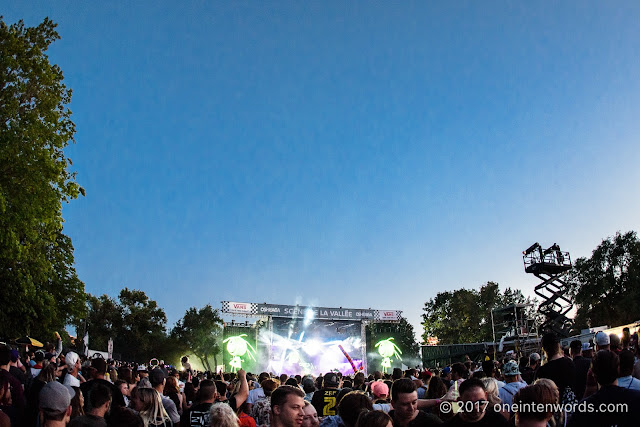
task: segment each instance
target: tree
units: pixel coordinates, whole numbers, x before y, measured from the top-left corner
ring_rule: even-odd
[[[223,322],[217,309],[213,309],[211,305],[208,304],[199,310],[194,307],[189,308],[182,319],[180,319],[172,330],[170,335],[173,340],[179,342],[183,345],[200,360],[202,364],[208,371],[212,371],[209,361],[210,356],[214,358],[214,367],[218,365],[217,360],[217,356],[221,350],[221,342]]]
[[[635,232],[630,231],[624,234],[617,232],[614,237],[604,240],[592,253],[591,258],[579,258],[575,261],[573,269],[569,272],[567,281],[570,286],[577,310],[574,327],[578,329],[603,325],[621,325],[638,320],[640,309],[640,241]]]
[[[72,241],[63,234],[62,202],[69,202],[85,192],[75,180],[75,173],[70,171],[71,160],[65,156],[64,149],[74,138],[75,128],[68,106],[72,92],[64,85],[62,72],[58,66],[50,64],[46,51],[52,42],[60,38],[53,22],[46,18],[38,27],[25,27],[22,21],[9,26],[0,18],[0,284],[0,299],[5,302],[0,313],[0,323],[9,337],[27,334],[43,336],[63,327],[77,316],[82,316],[84,308],[84,286],[75,273]]]
[[[165,352],[169,353],[165,347],[167,338],[165,330],[167,319],[163,309],[158,306],[156,301],[152,300],[141,290],[131,290],[125,287],[120,292],[117,300],[105,295],[98,297],[90,295],[87,300],[87,316],[77,321],[76,327],[80,336],[86,326],[90,339],[90,345],[91,349],[106,351],[108,339],[113,337],[114,343],[114,352],[120,354],[123,360],[145,361],[154,357],[162,359]]]
[[[369,348],[374,349],[375,344],[386,339],[393,338],[393,343],[398,346],[401,352],[402,364],[411,367],[416,366],[420,363],[419,352],[419,346],[416,340],[415,333],[412,325],[408,322],[406,318],[401,317],[399,323],[373,323],[367,326],[368,331],[370,334],[370,343]],[[377,370],[381,370],[381,358],[375,350],[371,350],[369,363],[368,367],[370,371]],[[400,362],[393,360],[398,366],[400,366]]]
[[[491,318],[491,310],[517,303],[530,303],[535,302],[530,297],[525,298],[521,291],[508,288],[501,294],[498,283],[488,282],[478,290],[461,288],[460,290],[440,292],[433,298],[426,302],[424,307],[423,322],[424,332],[422,340],[426,341],[428,337],[437,337],[440,344],[450,344],[493,341]]]

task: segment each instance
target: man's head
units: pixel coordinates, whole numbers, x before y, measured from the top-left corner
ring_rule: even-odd
[[[488,378],[489,377],[493,377],[495,368],[494,361],[492,360],[484,360],[482,363],[482,370]]]
[[[11,360],[11,349],[9,346],[5,345],[0,345],[0,366],[8,366]]]
[[[303,390],[306,394],[311,393],[315,391],[315,383],[312,377],[306,377],[302,380],[302,384]]]
[[[107,386],[97,383],[92,385],[87,392],[87,398],[85,404],[87,411],[93,415],[103,417],[107,413],[110,408],[111,400],[112,399],[111,390]]]
[[[484,385],[482,381],[478,379],[473,378],[462,382],[459,388],[460,397],[457,399],[461,402],[470,402],[474,404],[472,405],[468,403],[465,409],[471,409],[471,405],[474,410],[461,412],[458,414],[463,421],[472,423],[480,421],[484,416],[486,408],[488,404],[487,397]]]
[[[304,418],[304,392],[297,387],[284,385],[274,390],[271,395],[271,413],[272,419],[271,426],[293,427],[302,425]]]
[[[416,386],[410,378],[403,378],[393,382],[391,390],[391,400],[396,416],[402,420],[411,420],[417,415],[417,395]]]
[[[508,383],[511,382],[518,381],[521,374],[519,370],[518,364],[514,360],[510,360],[504,365],[503,369],[503,373],[505,377],[505,381]]]
[[[452,376],[451,378],[455,381],[459,379],[465,379],[468,375],[468,371],[465,365],[461,363],[454,363],[451,367]]]
[[[617,379],[619,374],[619,357],[613,352],[609,350],[601,350],[597,352],[592,361],[592,369],[597,381],[601,386],[613,384]]]
[[[619,367],[620,373],[620,377],[623,377],[632,375],[635,360],[634,359],[634,355],[632,351],[624,349],[620,353],[619,357],[620,369]]]
[[[152,369],[149,373],[149,380],[153,388],[157,388],[156,389],[164,387],[166,379],[166,377],[162,369],[156,367]]]
[[[71,351],[66,354],[65,358],[65,362],[70,373],[71,372],[76,372],[80,369],[81,365],[80,359],[77,353]]]
[[[107,366],[106,361],[102,358],[96,358],[91,361],[91,366],[96,369],[96,374],[97,378],[103,378],[105,375],[107,370]]]
[[[543,335],[541,342],[542,347],[546,354],[548,359],[552,358],[554,356],[560,352],[560,342],[557,335],[553,332],[549,332]]]
[[[394,368],[392,374],[392,380],[394,380],[394,381],[403,377],[403,371],[399,368]]]
[[[371,391],[375,399],[387,399],[387,398],[389,394],[389,390],[388,385],[381,381],[376,381],[371,383]]]
[[[450,380],[451,378],[451,368],[447,366],[448,367],[443,368],[442,372],[441,377],[446,380]]]
[[[212,380],[204,380],[199,383],[199,398],[201,403],[212,403],[215,401],[217,394],[217,388],[215,384]]]
[[[594,340],[596,345],[596,351],[605,350],[609,350],[610,346],[610,340],[609,335],[608,335],[604,332],[601,331],[596,333]]]
[[[330,372],[323,376],[323,387],[326,388],[336,388],[339,386],[339,382],[340,380],[337,374],[333,372]]]
[[[620,337],[616,334],[615,333],[611,333],[610,335],[609,333],[610,344],[610,348],[612,351],[616,351],[620,350],[621,346],[621,341]]]
[[[529,363],[530,367],[535,368],[540,362],[541,358],[540,354],[533,352],[535,353],[531,353],[529,357]]]
[[[359,391],[350,391],[340,401],[338,408],[338,414],[343,421],[346,427],[354,427],[361,412],[373,410],[372,403],[368,396]]]
[[[45,420],[58,421],[68,421],[71,414],[71,400],[75,395],[75,391],[70,387],[62,384],[56,381],[51,381],[44,385],[39,394],[39,405],[40,411]]]
[[[548,410],[553,404],[557,403],[556,398],[551,389],[540,384],[535,384],[523,388],[518,391],[513,398],[513,402],[520,410],[515,413],[516,421],[516,426],[529,427],[546,427],[548,422],[554,414]],[[540,411],[532,410],[540,404],[544,404],[545,411]]]
[[[304,416],[303,420],[302,427],[319,427],[319,419],[315,407],[308,402],[309,401],[304,401]]]
[[[582,355],[582,342],[579,340],[572,340],[570,344],[570,356],[573,358],[577,357]]]

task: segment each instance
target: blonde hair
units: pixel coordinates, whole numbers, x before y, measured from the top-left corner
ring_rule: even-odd
[[[499,396],[498,384],[496,379],[492,377],[487,377],[480,379],[484,385],[487,396],[487,400],[489,401],[492,406],[496,404],[500,404],[501,400]]]
[[[170,419],[162,403],[161,396],[155,389],[147,388],[139,388],[137,392],[142,406],[139,414],[143,420],[145,427],[149,426],[162,425],[165,421]]]

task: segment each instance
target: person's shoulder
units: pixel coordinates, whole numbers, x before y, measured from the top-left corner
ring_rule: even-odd
[[[416,420],[420,423],[415,425],[422,425],[426,426],[435,425],[440,425],[444,422],[437,416],[433,414],[425,412],[426,411],[419,410],[415,420]]]

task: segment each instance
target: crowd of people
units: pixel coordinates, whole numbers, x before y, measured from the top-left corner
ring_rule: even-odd
[[[487,356],[483,362],[467,361],[436,369],[394,369],[391,374],[358,372],[347,376],[335,371],[318,376],[280,375],[264,372],[256,375],[240,370],[235,373],[194,372],[185,357],[180,370],[165,366],[161,361],[153,366],[138,365],[99,358],[88,359],[72,351],[63,351],[60,340],[57,346],[48,345],[44,351],[22,352],[5,345],[0,346],[0,426],[134,426],[195,427],[199,426],[374,427],[447,425],[452,426],[640,426],[640,364],[637,345],[626,330],[621,338],[598,331],[591,343],[573,342],[564,350],[555,334],[545,334],[541,341],[543,358],[537,351],[521,358],[511,351],[496,361]]]

